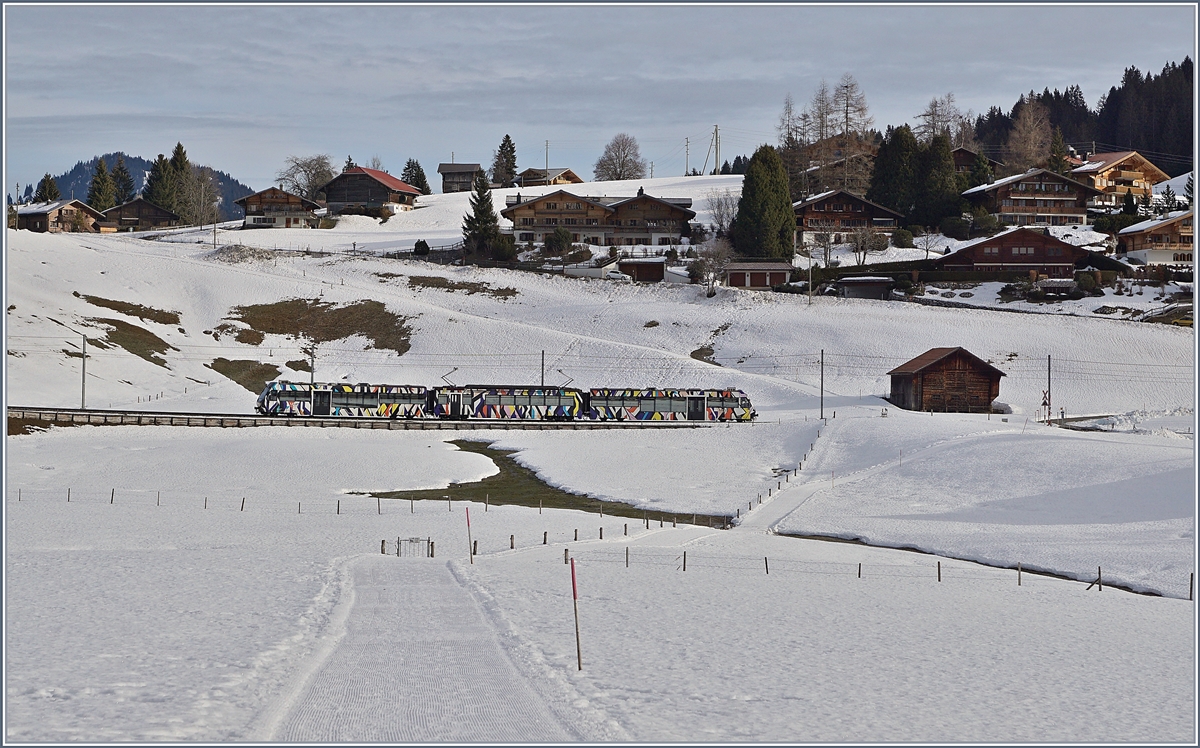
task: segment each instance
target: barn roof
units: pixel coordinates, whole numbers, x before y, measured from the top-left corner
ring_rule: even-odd
[[[1006,376],[1003,372],[961,347],[943,347],[931,349],[888,372],[889,375],[909,375],[918,373],[931,366],[959,352],[973,360],[981,367],[989,370],[1001,376]]]
[[[437,170],[441,174],[467,172],[474,173],[482,170],[480,163],[440,163]]]
[[[139,195],[134,198],[120,205],[115,206],[102,212],[107,217],[109,213],[118,211],[126,206],[141,202],[152,207],[176,220],[182,220],[179,215],[160,206],[148,200],[141,195]]]
[[[384,185],[390,189],[415,195],[421,195],[420,190],[398,179],[383,171],[357,166],[343,172],[330,181],[330,183],[343,176],[357,174],[365,174]]]

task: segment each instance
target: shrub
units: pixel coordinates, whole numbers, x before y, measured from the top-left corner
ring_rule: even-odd
[[[913,284],[911,280],[905,277],[900,277],[895,280],[895,288],[902,290],[907,290],[912,288]]]
[[[910,231],[903,229],[895,229],[892,233],[891,239],[893,247],[902,248],[914,248],[913,235]]]
[[[414,255],[419,256],[424,256],[430,254],[430,248],[428,244],[425,240],[421,239],[416,242],[414,246]]]
[[[567,250],[571,247],[571,234],[565,227],[560,226],[555,229],[553,233],[546,236],[543,245],[543,252],[547,254],[559,254]]]
[[[960,217],[947,217],[942,219],[939,225],[939,231],[944,235],[959,240],[964,240],[969,239],[970,223]]]
[[[1089,272],[1083,272],[1076,275],[1076,282],[1080,290],[1084,292],[1092,292],[1097,286],[1095,278],[1093,274]]]
[[[1079,300],[1085,297],[1087,294],[1083,291],[1079,289],[1075,289],[1068,293],[1068,298],[1072,300]]]
[[[491,255],[493,260],[503,262],[509,262],[515,260],[517,255],[515,239],[510,235],[500,235],[495,242],[492,247]]]

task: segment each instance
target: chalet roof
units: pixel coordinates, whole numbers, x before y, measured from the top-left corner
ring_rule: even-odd
[[[1072,184],[1084,190],[1094,193],[1099,194],[1101,191],[1081,183],[1075,180],[1045,169],[1035,168],[1024,173],[1007,177],[963,191],[962,195],[980,194],[991,191],[1005,185],[1013,183],[1029,177],[1045,174]]]
[[[439,174],[469,172],[474,173],[482,170],[481,165],[477,163],[440,163],[437,170]]]
[[[953,250],[934,261],[940,264],[946,259],[954,256],[968,249],[991,242],[1018,232],[1026,232],[1054,245],[1076,249],[1082,249],[1079,246],[1066,242],[1039,228],[1033,228],[1026,226],[1014,226],[991,236],[983,237],[967,241],[959,245]]]
[[[506,208],[500,211],[501,216],[507,217],[516,208],[535,201],[558,197],[563,199],[583,201],[609,211],[615,211],[618,206],[644,197],[691,213],[693,218],[696,214],[689,209],[692,203],[691,198],[659,198],[644,194],[629,197],[617,196],[604,196],[600,197],[576,195],[563,189],[559,189],[552,192],[518,201],[519,196],[509,196],[506,201]]]
[[[845,190],[831,190],[792,204],[794,209],[807,207],[819,200],[823,200],[836,194],[842,194],[851,199],[864,203],[884,212],[889,213],[895,217],[902,218],[903,214],[868,200]]]
[[[1171,212],[1162,217],[1150,219],[1143,221],[1120,230],[1119,234],[1123,235],[1130,234],[1139,233],[1156,229],[1170,224],[1193,215],[1194,209]]]
[[[276,187],[272,187],[246,196],[233,201],[234,203],[245,207],[245,203],[254,197],[268,193],[276,193],[299,199],[303,208],[313,210],[322,207],[316,202],[295,194],[286,191]],[[401,181],[400,184],[406,184]]]
[[[579,177],[569,168],[554,168],[550,169],[534,168],[529,168],[516,175],[519,177],[533,177],[535,176],[549,180],[556,179],[569,171],[572,176]]]
[[[97,218],[103,218],[103,214],[80,200],[68,198],[50,202],[40,203],[33,203],[17,206],[17,215],[42,215],[69,205],[75,205]]]
[[[1168,175],[1139,153],[1131,150],[1127,151],[1092,154],[1084,164],[1074,169],[1071,173],[1092,174],[1110,168],[1135,156],[1139,158],[1152,168],[1157,173],[1146,175],[1155,178],[1155,183],[1169,179]]]
[[[942,347],[931,349],[888,372],[889,375],[909,375],[918,373],[954,354],[960,352],[974,361],[981,367],[989,370],[1001,376],[1005,376],[1005,373],[961,347]]]
[[[725,267],[726,272],[782,271],[786,271],[790,272],[795,268],[789,263],[775,261],[777,262],[731,262]]]
[[[951,152],[952,154],[960,151],[971,154],[973,156],[979,155],[978,151],[962,146],[954,148]],[[1000,165],[1003,163],[989,157],[985,156],[990,164]]]
[[[322,191],[336,180],[348,175],[364,174],[394,191],[407,193],[419,196],[423,194],[417,189],[383,171],[359,166],[355,166],[336,176],[322,187]]]
[[[668,207],[681,210],[689,214],[689,218],[694,217],[696,213],[690,210],[691,202],[691,198],[659,198],[643,193],[631,197],[625,198],[620,198],[615,202],[609,203],[609,206],[615,210],[619,206],[633,202],[642,199],[647,199],[667,206]]]
[[[894,278],[883,276],[856,276],[852,277],[843,277],[838,279],[835,283],[842,284],[868,284],[891,283],[895,282]]]
[[[117,211],[126,206],[141,202],[152,207],[176,220],[183,220],[180,216],[175,213],[147,200],[143,196],[139,195],[133,199],[123,204],[110,208],[102,213],[107,217],[109,212]]]

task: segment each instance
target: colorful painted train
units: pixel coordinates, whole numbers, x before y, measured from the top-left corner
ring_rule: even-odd
[[[757,415],[744,391],[733,389],[577,389],[564,387],[475,385],[429,388],[411,385],[304,383],[277,381],[268,383],[256,402],[256,412],[266,415],[407,419],[467,419],[557,421],[752,421]]]

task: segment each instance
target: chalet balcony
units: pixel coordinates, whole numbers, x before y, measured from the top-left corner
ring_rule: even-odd
[[[999,206],[999,214],[1034,215],[1083,215],[1086,208],[1073,204],[1068,205],[1051,207],[1043,206],[1007,206],[1003,205]]]

